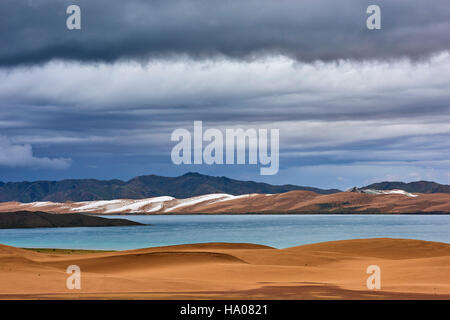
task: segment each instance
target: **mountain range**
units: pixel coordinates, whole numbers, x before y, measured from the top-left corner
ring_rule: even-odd
[[[398,189],[413,193],[424,193],[428,194],[433,193],[450,193],[450,185],[445,185],[434,182],[424,181],[418,181],[414,182],[407,183],[401,182],[383,182],[371,184],[360,189],[389,190]]]
[[[180,199],[189,198],[202,195],[222,193],[232,195],[257,194],[268,194],[283,193],[291,191],[311,191],[317,194],[326,195],[341,192],[337,189],[322,189],[304,186],[290,185],[273,185],[259,182],[234,180],[226,177],[217,177],[193,173],[188,173],[178,177],[166,177],[155,175],[138,176],[128,181],[117,180],[72,179],[57,181],[13,182],[4,183],[0,181],[0,202],[15,201],[23,203],[42,201],[62,202],[71,201],[77,202],[84,201],[122,199],[143,199],[164,196],[169,196]],[[359,189],[370,189],[385,190],[400,189],[413,193],[450,193],[450,186],[426,181],[420,181],[411,183],[395,182],[382,182],[369,185]]]
[[[37,201],[51,201],[55,202],[104,200],[119,199],[142,199],[161,196],[171,196],[177,198],[186,198],[208,194],[219,193],[225,193],[233,195],[256,193],[281,193],[296,190],[312,191],[319,194],[328,194],[340,192],[336,189],[322,189],[310,187],[291,185],[273,185],[251,181],[242,181],[221,177],[217,177],[193,173],[188,173],[178,177],[166,177],[155,175],[138,176],[128,181],[114,180],[76,179],[56,181],[14,182],[0,183],[0,202],[15,201],[25,203]]]

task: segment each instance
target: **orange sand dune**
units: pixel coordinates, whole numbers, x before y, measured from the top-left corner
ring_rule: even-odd
[[[63,298],[68,299],[90,298],[161,299],[392,299],[450,299],[450,244],[402,239],[363,239],[328,242],[282,249],[250,244],[214,243],[159,247],[115,252],[79,254],[46,254],[0,245],[0,298],[11,299]],[[66,268],[70,265],[77,265],[82,269],[81,290],[70,290],[66,288]],[[381,290],[368,290],[366,286],[368,265],[378,265],[381,269]]]

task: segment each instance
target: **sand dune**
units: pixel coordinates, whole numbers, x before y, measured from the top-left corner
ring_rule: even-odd
[[[80,298],[209,299],[240,298],[251,299],[399,299],[450,299],[450,244],[402,239],[364,239],[320,243],[284,249],[280,249],[250,244],[236,244],[218,243],[171,246],[114,252],[105,252],[81,254],[55,254],[41,253],[0,245],[0,298],[62,298],[75,299]],[[82,273],[82,290],[66,290],[66,267],[73,264],[80,266]],[[366,288],[366,267],[375,264],[381,267],[382,289],[373,291]]]
[[[345,192],[323,195],[308,191],[294,191],[277,194],[252,194],[236,196],[225,194],[213,194],[184,199],[177,199],[170,197],[160,197],[136,200],[128,199],[122,199],[65,203],[42,202],[24,203],[10,202],[0,203],[0,212],[23,211],[42,211],[58,213],[69,213],[78,212],[94,214],[177,214],[200,213],[218,214],[223,213],[348,213],[450,213],[450,194],[418,194],[412,195],[396,189],[375,194],[352,192]]]

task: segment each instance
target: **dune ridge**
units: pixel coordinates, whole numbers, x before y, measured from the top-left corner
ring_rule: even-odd
[[[206,243],[147,248],[115,252],[104,252],[80,254],[49,254],[0,245],[0,270],[3,279],[0,283],[0,299],[22,298],[26,299],[53,298],[75,299],[84,298],[101,299],[105,298],[144,299],[245,299],[450,299],[450,244],[406,239],[377,238],[326,242],[282,249],[251,244],[229,243]],[[80,266],[82,273],[82,290],[70,290],[65,287],[67,276],[66,267],[73,264]],[[375,264],[381,267],[382,289],[373,291],[366,288],[366,267]]]

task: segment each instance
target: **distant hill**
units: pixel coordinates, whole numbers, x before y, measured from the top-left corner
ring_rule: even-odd
[[[312,191],[321,194],[329,194],[341,191],[333,188],[326,190],[316,188],[292,185],[283,185],[279,186],[249,181],[242,181],[221,177],[217,177],[193,173],[188,173],[178,177],[166,177],[154,175],[149,175],[136,177],[126,182],[118,180],[75,179],[56,181],[16,182],[0,183],[0,202],[11,201],[16,201],[24,203],[38,201],[51,201],[55,202],[124,199],[141,199],[160,196],[171,196],[177,198],[185,198],[214,193],[224,193],[235,195],[254,193],[279,193],[297,190]]]
[[[85,215],[76,213],[64,214],[54,214],[42,212],[37,212],[22,211],[18,212],[0,212],[0,229],[19,228],[43,228],[50,227],[48,228],[59,227],[92,227],[115,226],[134,226],[143,225],[143,224],[124,219],[110,219],[99,217]]]
[[[141,200],[124,199],[94,201],[88,202],[54,203],[50,201],[24,204],[12,202],[0,203],[0,221],[4,212],[27,211],[41,211],[64,215],[75,212],[93,215],[116,215],[139,214],[152,215],[169,214],[250,214],[254,213],[267,214],[407,214],[450,214],[450,194],[411,194],[404,191],[400,192],[395,192],[375,190],[387,193],[344,192],[323,195],[308,191],[292,191],[284,193],[270,194],[253,194],[236,196],[224,194],[213,194],[184,199],[177,199],[167,196]]]
[[[383,182],[371,184],[360,189],[368,189],[385,190],[400,189],[412,193],[450,193],[450,185],[445,185],[433,182],[427,181],[419,181],[407,183],[401,182],[389,182],[385,181],[387,182]]]

